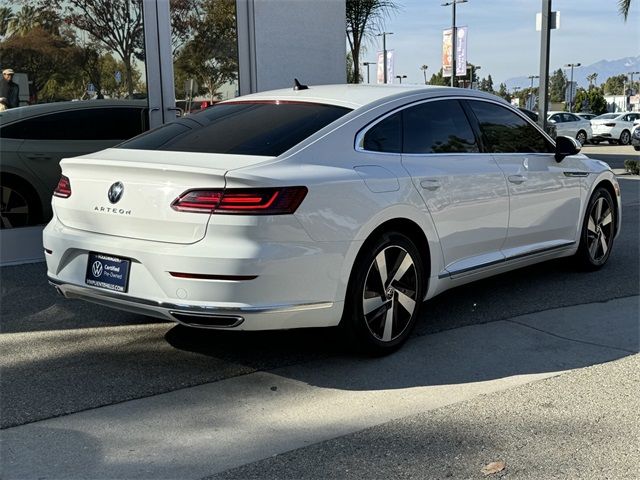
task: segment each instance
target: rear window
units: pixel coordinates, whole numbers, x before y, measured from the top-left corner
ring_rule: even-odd
[[[153,130],[121,144],[117,148],[250,155],[277,156],[299,143],[335,120],[348,113],[350,109],[336,106],[308,103],[278,102],[235,102],[216,105],[184,120],[175,122]]]

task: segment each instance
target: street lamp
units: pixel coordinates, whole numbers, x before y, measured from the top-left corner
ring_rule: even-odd
[[[481,67],[480,65],[474,66],[473,64],[469,64],[470,66],[470,77],[469,88],[472,89],[474,73],[478,70],[482,68]]]
[[[425,85],[427,85],[427,81],[426,72],[428,68],[428,65],[423,65],[419,68],[423,71]]]
[[[383,83],[386,84],[387,82],[387,59],[386,40],[386,36],[391,34],[392,36],[393,32],[382,32],[382,33],[375,35],[378,36],[382,36],[383,42]]]
[[[396,75],[395,78],[399,79],[399,83],[402,84],[402,80],[403,78],[407,78],[407,75]]]
[[[582,63],[571,63],[569,64],[565,64],[564,67],[567,68],[571,68],[569,92],[569,111],[572,112],[573,106],[573,71],[574,67],[580,67]]]
[[[530,88],[532,92],[533,91],[533,87],[534,79],[538,79],[540,78],[539,75],[531,75],[527,77],[531,80],[531,84]]]
[[[451,53],[452,57],[451,88],[455,86],[456,64],[456,42],[457,38],[456,33],[456,4],[461,3],[465,3],[469,0],[450,0],[452,1],[441,4],[441,6],[452,6],[452,49]]]
[[[367,82],[369,85],[370,81],[370,71],[369,69],[370,65],[376,65],[376,62],[363,62],[363,65],[366,66],[367,70]]]

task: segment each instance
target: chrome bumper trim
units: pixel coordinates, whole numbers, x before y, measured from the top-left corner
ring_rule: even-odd
[[[134,297],[91,287],[68,283],[48,277],[48,282],[66,297],[67,291],[73,296],[92,301],[93,298],[103,304],[112,304],[116,308],[120,305],[125,305],[142,310],[146,308],[151,311],[163,311],[167,317],[177,321],[170,313],[172,311],[189,314],[202,315],[241,316],[245,314],[276,313],[285,313],[329,308],[333,307],[333,302],[323,302],[302,304],[274,305],[239,307],[231,307],[212,304],[207,306],[162,302]]]

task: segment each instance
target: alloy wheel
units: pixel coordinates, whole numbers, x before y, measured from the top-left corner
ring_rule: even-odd
[[[0,187],[0,225],[2,229],[14,228],[17,227],[29,225],[29,205],[26,197],[20,192],[10,187],[4,185]]]
[[[580,143],[582,145],[584,145],[586,143],[587,139],[586,133],[582,131],[579,131],[576,138]]]
[[[630,133],[626,130],[621,133],[621,134],[619,142],[622,145],[628,145],[630,141]]]
[[[587,220],[587,249],[592,261],[597,263],[606,257],[609,251],[613,237],[613,209],[606,197],[599,197],[593,204]]]
[[[392,245],[380,251],[375,257],[368,270],[365,281],[362,301],[363,311],[367,327],[372,335],[381,342],[391,342],[400,337],[410,324],[413,313],[417,306],[418,275],[415,263],[410,254],[403,247]]]

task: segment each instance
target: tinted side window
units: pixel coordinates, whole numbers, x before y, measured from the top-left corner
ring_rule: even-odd
[[[504,107],[492,103],[477,101],[468,101],[478,120],[484,139],[485,148],[492,153],[531,153],[554,152],[553,147],[538,130],[518,115]]]
[[[143,131],[143,110],[139,108],[98,108],[90,109],[73,110],[53,113],[27,119],[2,128],[2,137],[35,140],[124,140],[139,134]]]
[[[460,103],[456,100],[442,100],[425,103],[407,108],[403,113],[404,138],[403,143],[403,153],[441,153],[478,152],[479,149],[472,129]]]
[[[323,104],[276,102],[236,102],[216,105],[193,116],[191,120],[179,121],[172,123],[176,127],[156,129],[143,136],[121,144],[118,148],[141,149],[153,149],[190,152],[277,156],[294,146],[324,127],[350,111],[346,108]]]
[[[400,153],[402,144],[402,113],[399,112],[384,119],[370,129],[365,135],[363,145],[364,149],[370,151],[393,153]]]

